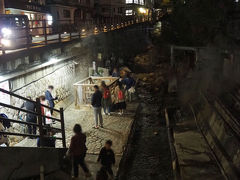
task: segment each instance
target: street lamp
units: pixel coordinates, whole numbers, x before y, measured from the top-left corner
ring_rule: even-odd
[[[139,10],[139,13],[144,14],[148,13],[146,12],[148,11],[144,8],[141,7],[137,10]]]

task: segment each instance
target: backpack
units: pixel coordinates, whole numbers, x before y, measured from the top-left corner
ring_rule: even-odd
[[[123,100],[124,98],[123,91],[121,90],[119,90],[118,94],[118,98],[119,100]]]
[[[110,96],[110,90],[106,88],[105,90],[104,88],[104,92],[103,97],[104,99],[108,99]]]
[[[11,126],[10,121],[8,119],[7,115],[6,115],[2,113],[3,114],[0,114],[1,117],[6,119],[2,120],[0,120],[1,123],[3,124],[4,128],[10,128]]]

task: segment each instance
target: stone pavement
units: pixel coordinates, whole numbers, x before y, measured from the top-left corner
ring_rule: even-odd
[[[104,145],[106,140],[111,139],[113,142],[113,148],[116,154],[121,155],[123,151],[123,149],[126,144],[127,140],[131,127],[135,114],[136,109],[139,103],[128,104],[127,110],[125,115],[121,116],[116,113],[114,113],[110,116],[103,115],[104,128],[96,129],[93,128],[94,124],[94,119],[92,109],[90,106],[83,106],[79,109],[75,109],[74,103],[72,104],[64,111],[66,139],[67,143],[67,147],[69,146],[71,138],[73,135],[73,126],[77,123],[81,124],[83,131],[87,136],[87,143],[88,153],[93,154],[98,154],[100,150]],[[61,141],[57,142],[57,147],[61,147]]]
[[[65,102],[61,102],[56,108],[60,107],[64,107],[65,128],[66,136],[67,147],[69,147],[70,141],[73,134],[73,128],[76,123],[81,124],[83,131],[87,136],[87,142],[86,142],[88,150],[87,153],[86,161],[93,176],[93,177],[88,179],[94,179],[97,171],[100,169],[100,165],[96,161],[101,148],[104,146],[106,140],[111,139],[113,142],[113,149],[116,155],[116,164],[113,168],[114,174],[116,174],[118,169],[119,163],[122,156],[123,151],[127,143],[128,138],[138,105],[138,103],[132,103],[127,105],[127,110],[125,114],[121,116],[116,113],[114,113],[110,116],[103,115],[104,128],[97,129],[91,128],[94,126],[94,122],[92,108],[89,106],[83,106],[79,109],[75,109],[74,103]],[[36,147],[36,139],[31,139],[26,138],[15,146]],[[56,147],[62,147],[62,142],[59,140],[56,141]],[[83,173],[80,168],[80,177],[83,177]],[[72,101],[71,97],[70,99],[66,101]],[[58,123],[56,127],[60,126]]]

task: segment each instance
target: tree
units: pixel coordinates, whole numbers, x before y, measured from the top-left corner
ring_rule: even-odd
[[[183,1],[177,1],[174,5],[173,11],[169,18],[170,28],[166,31],[171,31],[162,33],[167,36],[164,38],[171,38],[172,43],[184,45],[188,45],[201,46],[209,44],[207,43],[212,43],[217,35],[222,35],[226,34],[226,28],[228,25],[228,14],[232,9],[234,5],[234,0],[230,1],[231,0],[187,0]]]

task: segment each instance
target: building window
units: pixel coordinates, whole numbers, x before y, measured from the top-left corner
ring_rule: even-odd
[[[144,5],[144,0],[139,0],[139,4],[141,5]]]
[[[126,14],[125,12],[126,16],[134,15],[133,14],[133,10],[126,10]]]
[[[70,10],[63,10],[63,14],[64,18],[70,18],[71,17],[70,12]]]
[[[138,0],[134,0],[134,4],[138,4]]]
[[[133,0],[126,0],[126,4],[130,4],[133,3]]]

